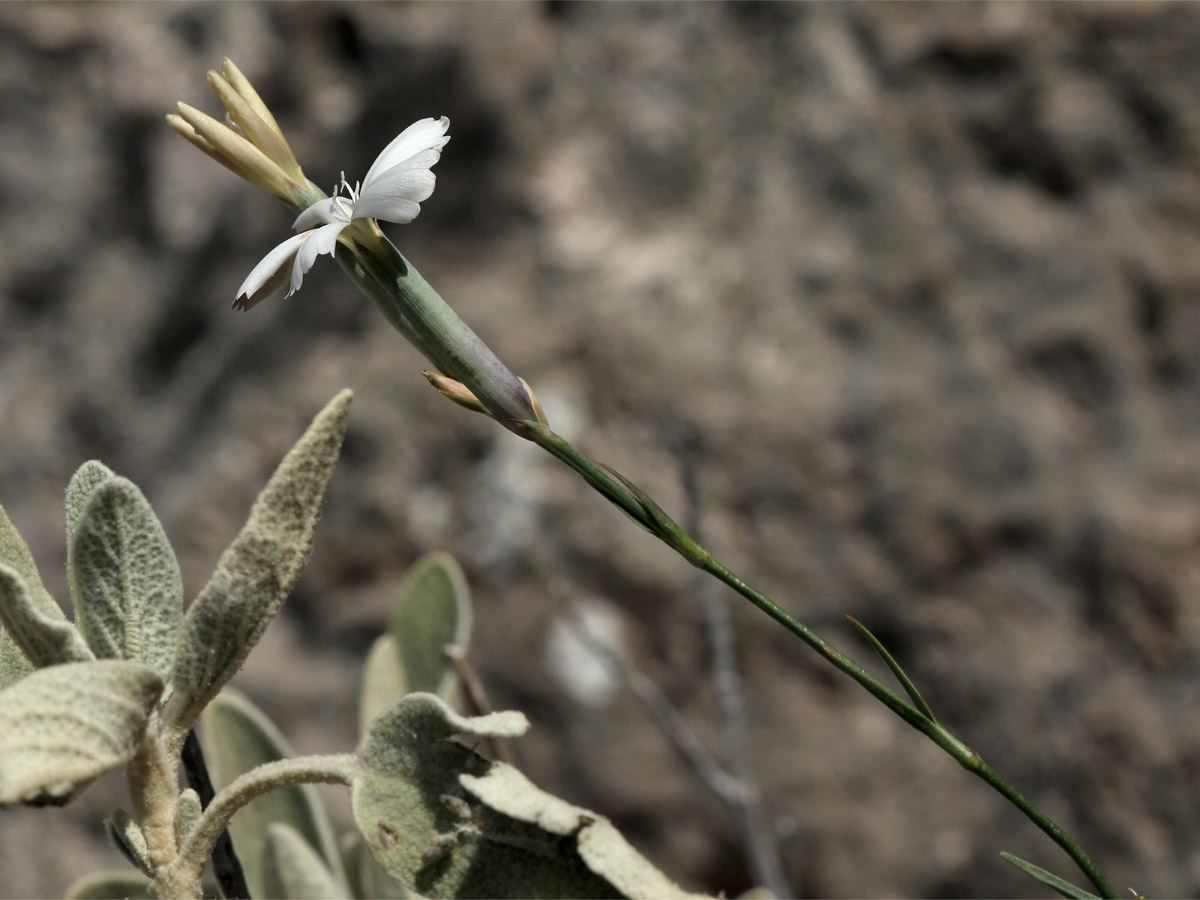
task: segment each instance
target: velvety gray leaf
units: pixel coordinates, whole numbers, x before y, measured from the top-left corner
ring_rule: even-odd
[[[437,693],[441,696],[455,680],[455,675],[443,652],[444,645],[453,644],[466,651],[471,625],[471,609],[468,585],[460,566],[452,556],[443,552],[434,552],[424,556],[411,567],[404,581],[393,619],[392,631],[404,671],[408,691]]]
[[[40,669],[0,691],[0,807],[19,802],[41,805],[61,805],[103,772],[124,765],[132,758],[164,686],[161,677],[150,668],[135,662],[106,660],[58,665]]]
[[[27,588],[30,599],[38,610],[47,617],[65,621],[65,614],[45,589],[34,561],[23,539],[0,505],[0,564],[9,566],[20,575]],[[12,683],[32,671],[35,666],[22,651],[16,639],[6,631],[0,631],[0,687]]]
[[[189,788],[181,792],[176,803],[175,828],[176,844],[181,845],[194,828],[202,814],[203,808],[198,793],[193,789]]]
[[[162,526],[141,491],[128,479],[111,475],[95,485],[75,521],[69,552],[69,580],[78,628],[97,657],[135,660],[145,663],[167,678],[171,672],[182,614],[182,581],[178,563]]]
[[[66,900],[127,900],[151,900],[152,896],[149,891],[149,880],[141,875],[129,872],[96,872],[83,876],[70,886],[65,895]]]
[[[172,680],[175,689],[184,698],[174,715],[174,723],[188,725],[242,663],[292,589],[309,554],[324,495],[344,436],[352,392],[343,390],[316,417],[303,436],[283,460],[253,506],[247,524],[219,559],[215,572],[184,616]]]
[[[45,589],[34,561],[23,539],[0,505],[0,563],[9,566],[19,574],[27,585],[32,598],[36,606],[48,615],[63,619],[66,615]]]
[[[145,875],[151,876],[152,872],[147,844],[143,833],[137,823],[123,810],[117,809],[111,817],[105,820],[104,825],[110,840],[114,845],[131,864]]]
[[[419,896],[407,890],[397,881],[386,874],[375,861],[359,834],[355,832],[348,832],[342,836],[340,843],[342,859],[350,883],[352,896],[359,898],[372,898],[372,900],[407,900],[407,898]]]
[[[25,658],[38,667],[57,665],[62,663],[93,660],[94,656],[81,635],[74,625],[65,619],[59,609],[57,615],[49,614],[37,603],[26,582],[16,570],[0,563],[0,621]]]
[[[266,827],[263,866],[265,878],[265,891],[261,896],[291,900],[332,900],[349,897],[347,891],[338,884],[319,853],[294,829],[280,822],[273,822]]]
[[[459,779],[465,790],[493,811],[517,821],[537,826],[549,834],[563,838],[573,838],[574,850],[590,871],[601,877],[621,895],[636,900],[649,900],[698,896],[685,891],[652,865],[629,844],[608,819],[542,791],[516,769],[503,763],[497,763],[480,777],[464,773]]]
[[[272,823],[285,823],[323,856],[326,868],[332,871],[335,882],[344,883],[345,879],[341,861],[326,814],[314,789],[307,784],[274,789],[254,799],[237,811],[230,822],[229,830],[253,897],[273,896],[267,885],[263,864],[268,826]],[[239,692],[227,687],[205,709],[201,718],[201,743],[215,789],[220,790],[246,772],[262,764],[294,756],[285,738],[264,714]]]
[[[385,634],[378,637],[369,650],[363,669],[359,700],[359,734],[365,734],[370,722],[380,713],[399,700],[407,693],[402,665],[392,635]]]
[[[0,689],[24,677],[33,671],[35,667],[24,654],[8,632],[0,625]]]
[[[462,788],[461,775],[485,777],[494,765],[450,737],[457,734],[510,737],[523,731],[528,722],[520,714],[498,713],[473,719],[457,716],[438,698],[429,694],[411,694],[374,719],[357,753],[362,767],[352,786],[352,808],[361,836],[378,864],[406,887],[428,897],[616,897],[622,894],[609,882],[589,869],[576,850],[574,834],[561,835],[490,809]]]
[[[96,460],[90,460],[81,465],[72,476],[67,489],[65,503],[67,542],[68,549],[73,541],[77,521],[84,508],[93,489],[106,479],[113,477],[115,473],[102,463]]]

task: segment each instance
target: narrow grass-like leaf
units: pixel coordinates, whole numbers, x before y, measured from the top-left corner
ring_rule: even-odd
[[[110,476],[97,482],[76,518],[69,553],[69,582],[78,628],[98,657],[140,661],[153,668],[166,679],[171,673],[182,614],[183,589],[179,565],[165,533],[151,506],[137,486],[125,478]]]
[[[340,900],[349,896],[344,887],[339,886],[320,855],[294,828],[278,821],[266,826],[263,866],[265,880],[265,891],[261,896],[289,900]]]
[[[152,896],[149,891],[149,880],[144,876],[128,872],[95,872],[84,876],[75,881],[68,889],[65,895],[66,900],[151,900]]]
[[[96,460],[90,460],[81,465],[72,476],[67,489],[65,503],[67,542],[68,548],[72,545],[77,521],[82,512],[93,489],[108,478],[114,477],[115,473],[102,463]]]
[[[429,692],[441,695],[455,682],[455,675],[443,652],[444,645],[454,644],[465,651],[471,629],[471,609],[468,584],[461,568],[455,559],[447,553],[436,552],[425,555],[411,567],[404,581],[393,619],[392,632],[404,671],[407,690],[411,692]]]
[[[245,526],[219,559],[215,572],[185,614],[172,679],[176,692],[184,698],[171,717],[174,725],[185,728],[238,669],[292,589],[308,557],[324,497],[345,432],[352,392],[343,390],[316,417],[293,449],[287,454],[256,501]]]
[[[528,723],[521,714],[499,713],[469,719],[455,714],[438,698],[429,694],[410,694],[374,720],[358,750],[361,767],[352,786],[352,810],[365,844],[384,871],[410,889],[426,897],[666,897],[689,896],[635,853],[604,818],[538,791],[510,767],[491,763],[451,738],[455,735],[482,737],[512,737],[523,733]]]
[[[275,789],[252,800],[234,814],[228,828],[253,897],[272,897],[263,868],[267,827],[272,823],[285,823],[319,853],[338,884],[346,881],[341,861],[328,819],[314,789],[306,784]],[[262,764],[294,756],[286,740],[265,714],[239,692],[227,687],[204,711],[201,718],[201,742],[215,789],[220,790],[241,775]]]
[[[25,658],[36,666],[41,667],[95,659],[94,655],[75,626],[64,618],[60,609],[57,616],[46,612],[35,601],[33,593],[26,582],[16,570],[0,563],[0,621]]]
[[[363,668],[359,700],[359,733],[364,734],[370,723],[376,716],[408,693],[405,682],[403,669],[393,636],[385,633],[376,639],[368,652]]]
[[[1079,887],[1054,874],[1010,853],[1001,851],[1000,856],[1007,862],[1049,887],[1061,896],[1073,900],[1098,900],[1097,895]]]
[[[877,638],[863,625],[852,617],[846,617],[864,637],[890,669],[913,702],[917,710],[924,716],[932,722],[936,722],[932,710],[899,664],[891,655]]]
[[[164,687],[161,677],[150,668],[135,662],[105,660],[52,666],[34,672],[0,691],[0,807],[20,802],[36,805],[62,805],[100,774],[129,762],[143,736],[150,716]]]

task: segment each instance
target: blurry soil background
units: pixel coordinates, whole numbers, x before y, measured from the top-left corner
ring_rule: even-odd
[[[296,295],[235,314],[229,304],[250,268],[291,230],[289,213],[170,133],[162,119],[178,99],[217,112],[204,72],[233,57],[273,107],[307,173],[323,186],[361,177],[384,143],[417,117],[449,115],[452,138],[437,168],[438,188],[414,224],[386,229],[431,283],[538,393],[555,428],[685,516],[682,455],[694,461],[705,541],[716,555],[846,651],[881,671],[844,616],[875,629],[947,725],[1076,836],[1120,889],[1177,897],[1200,892],[1200,357],[1200,6],[1189,4],[940,5],[210,4],[0,5],[0,495],[58,597],[66,597],[61,496],[73,469],[94,457],[139,483],[163,519],[194,597],[276,463],[319,407],[343,386],[356,392],[348,439],[305,576],[236,683],[273,716],[301,754],[352,748],[361,658],[386,624],[403,571],[426,550],[448,549],[462,561],[474,591],[477,629],[470,653],[496,707],[524,709],[534,728],[517,746],[521,767],[541,786],[610,817],[648,857],[688,888],[736,895],[754,883],[735,819],[682,762],[653,715],[563,640],[562,598],[570,598],[664,691],[717,756],[724,745],[694,573],[539,450],[439,397],[418,373],[426,364],[325,259]],[[996,855],[1006,849],[1080,882],[1066,857],[1015,810],[750,605],[723,589],[735,629],[750,732],[749,759],[796,896],[1048,896]],[[58,896],[85,871],[125,866],[103,837],[101,818],[127,801],[118,778],[105,777],[66,811],[11,809],[0,815],[0,897]],[[346,795],[328,791],[338,825],[349,827]]]

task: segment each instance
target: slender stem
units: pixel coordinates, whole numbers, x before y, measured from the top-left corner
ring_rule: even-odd
[[[755,882],[764,886],[776,897],[795,896],[780,857],[777,836],[767,816],[759,786],[754,776],[750,760],[749,725],[745,702],[744,684],[739,663],[736,637],[726,597],[721,596],[719,583],[697,570],[695,595],[706,622],[710,651],[712,675],[718,709],[722,718],[729,771],[740,787],[733,808],[737,814]],[[680,478],[686,502],[685,528],[698,542],[703,539],[703,513],[698,468],[698,448],[694,431],[688,425],[681,425],[673,442],[679,462]]]
[[[1105,897],[1115,897],[1112,887],[1073,840],[981,761],[978,754],[787,612],[718,562],[637,487],[615,471],[586,457],[537,418],[527,390],[382,235],[372,231],[364,240],[369,244],[348,258],[345,247],[336,254],[350,275],[395,327],[442,370],[464,384],[497,421],[521,437],[533,441],[581,475],[598,492],[691,563],[737,591],[844,672],[895,713],[996,789],[1064,848]]]
[[[243,774],[218,793],[202,814],[169,866],[154,879],[150,889],[159,897],[200,897],[199,881],[201,873],[215,842],[235,812],[256,797],[273,789],[298,784],[323,783],[350,784],[357,765],[355,754],[343,754],[289,758],[263,764]]]
[[[838,668],[853,678],[913,727],[922,732],[969,771],[981,778],[1019,809],[1065,851],[1105,898],[1115,898],[1119,896],[1083,849],[1054,822],[983,761],[979,754],[967,746],[939,723],[927,718],[884,686],[880,682],[806,626],[795,620],[762,594],[710,557],[710,563],[705,569],[765,611],[825,657]]]
[[[1018,808],[1065,851],[1104,897],[1118,897],[1110,884],[1082,848],[1057,825],[986,764],[980,756],[939,723],[929,718],[810,628],[799,621],[727,568],[696,542],[646,495],[616,472],[590,460],[546,426],[531,429],[531,438],[546,450],[570,466],[597,490],[695,566],[728,585],[819,653],[837,668],[852,678],[904,721],[925,735],[967,769],[990,785]]]

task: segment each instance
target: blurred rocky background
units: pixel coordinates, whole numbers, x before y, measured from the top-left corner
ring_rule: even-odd
[[[356,742],[355,700],[362,654],[386,623],[403,570],[427,549],[449,549],[464,563],[477,601],[472,657],[497,707],[524,709],[535,727],[517,746],[521,766],[540,785],[609,816],[645,854],[688,888],[736,895],[755,883],[736,820],[679,758],[657,720],[625,690],[595,679],[585,651],[562,646],[562,597],[581,605],[720,756],[723,741],[694,573],[539,450],[437,396],[419,375],[422,360],[325,259],[295,295],[237,314],[228,307],[246,272],[290,230],[287,210],[204,157],[163,124],[176,99],[217,112],[203,72],[233,57],[272,105],[307,173],[322,185],[360,177],[390,137],[419,117],[449,115],[452,139],[437,169],[438,189],[413,225],[387,228],[407,256],[541,398],[553,424],[583,449],[631,476],[674,513],[687,513],[683,460],[694,463],[705,541],[718,556],[852,655],[881,670],[843,616],[870,625],[914,677],[940,718],[1081,841],[1120,889],[1176,897],[1200,892],[1200,355],[1200,6],[1188,4],[544,4],[2,4],[0,26],[0,494],[58,597],[66,596],[61,495],[77,464],[97,457],[141,485],[165,522],[193,597],[276,463],[321,404],[346,385],[357,392],[349,436],[307,573],[237,683],[279,721],[299,752],[345,751]],[[747,603],[726,591],[745,680],[751,764],[795,896],[1047,896],[996,855],[1006,849],[1079,881],[1065,856],[1011,807]],[[58,896],[78,874],[124,864],[103,838],[101,818],[126,800],[119,779],[106,777],[66,811],[12,809],[0,814],[0,897]],[[338,823],[348,825],[347,798],[328,792]]]

